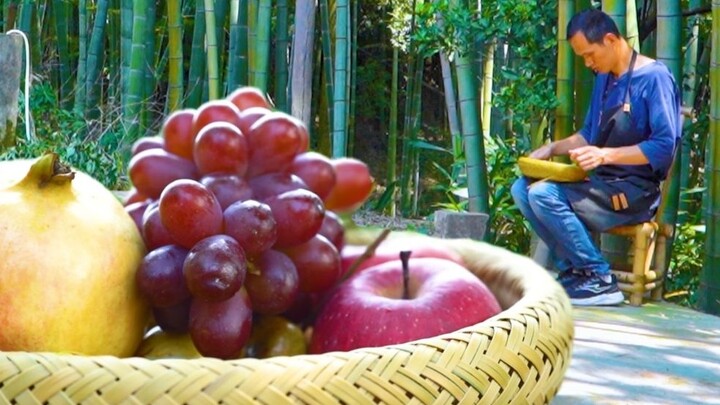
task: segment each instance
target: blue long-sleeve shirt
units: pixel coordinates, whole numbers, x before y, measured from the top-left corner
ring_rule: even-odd
[[[630,97],[632,123],[633,131],[621,137],[611,137],[604,146],[617,147],[637,145],[649,161],[647,165],[607,165],[598,167],[595,172],[599,177],[620,178],[635,176],[659,182],[665,177],[673,160],[673,154],[681,136],[680,103],[680,96],[674,79],[668,68],[662,63],[656,61],[634,70],[631,78]],[[589,144],[597,145],[598,140],[601,112],[622,104],[624,100],[628,74],[624,73],[616,80],[609,74],[597,74],[595,81],[590,106],[583,127],[578,131]]]

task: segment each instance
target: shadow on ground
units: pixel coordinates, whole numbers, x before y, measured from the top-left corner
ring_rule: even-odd
[[[627,306],[604,308],[575,308],[574,313],[576,334],[572,358],[565,380],[553,402],[554,405],[577,404],[720,404],[720,318],[666,303],[649,303],[639,308]]]

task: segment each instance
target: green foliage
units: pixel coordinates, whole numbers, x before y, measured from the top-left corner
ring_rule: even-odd
[[[364,85],[358,86],[356,96],[361,102],[355,104],[355,115],[358,117],[387,117],[389,114],[389,107],[390,89],[387,85],[391,80],[390,73],[386,67],[382,62],[372,58],[368,58],[356,67],[357,82]]]
[[[700,275],[703,265],[703,257],[705,237],[704,227],[690,224],[682,224],[676,231],[671,260],[665,284],[665,299],[685,306],[694,307],[697,302],[697,292]]]
[[[488,228],[487,241],[515,252],[523,254],[528,254],[530,250],[530,229],[524,218],[515,205],[510,192],[510,188],[513,182],[518,176],[516,165],[518,155],[515,140],[504,141],[500,139],[489,138],[485,140],[486,150],[486,159],[490,191],[490,222]],[[447,170],[445,165],[431,160],[432,171],[425,169],[425,173],[435,174],[438,180],[428,188],[428,192],[435,200],[429,204],[432,208],[449,210],[461,212],[467,210],[467,185],[465,176],[453,176],[453,172],[462,170],[465,164],[464,160],[458,160]]]
[[[30,104],[35,126],[35,136],[28,140],[25,133],[24,116],[19,117],[16,145],[0,155],[0,160],[21,159],[31,159],[36,158],[49,151],[58,153],[62,161],[87,174],[96,179],[109,189],[118,190],[129,188],[129,182],[125,175],[128,147],[117,134],[109,132],[99,133],[88,133],[86,120],[76,113],[59,108],[54,91],[48,83],[39,83],[32,88]],[[24,111],[24,103],[21,96],[20,111]]]
[[[497,24],[497,31],[504,34],[499,37],[499,41],[508,45],[508,53],[504,55],[500,49],[497,56],[505,57],[508,62],[500,64],[499,75],[496,79],[498,86],[492,105],[502,111],[513,113],[505,117],[511,121],[515,136],[529,137],[529,124],[534,120],[539,120],[546,114],[557,106],[555,91],[556,85],[557,44],[555,27],[556,15],[556,4],[552,2],[542,2],[518,0],[514,1],[498,1],[492,6],[485,8],[483,12]],[[525,140],[529,147],[529,139]]]
[[[518,176],[517,165],[518,149],[514,139],[506,141],[496,138],[486,140],[486,161],[488,169],[488,180],[490,189],[489,210],[491,216],[488,231],[488,241],[509,250],[523,254],[528,254],[530,250],[530,243],[531,235],[529,227],[523,216],[517,208],[511,196],[510,189],[514,181]]]
[[[481,14],[463,4],[452,4],[446,0],[418,4],[415,13],[415,29],[393,30],[395,40],[405,44],[411,40],[418,54],[426,58],[443,51],[451,60],[456,56],[474,52],[482,52],[485,44],[492,40],[499,44],[496,58],[498,67],[495,80],[498,85],[493,98],[493,106],[502,111],[511,113],[505,118],[511,121],[515,135],[529,137],[529,124],[535,120],[539,121],[558,105],[555,93],[556,82],[557,40],[556,23],[557,3],[529,0],[508,0],[483,2]],[[409,11],[406,5],[396,9],[395,25],[407,24]]]
[[[431,162],[431,164],[441,175],[443,181],[439,182],[432,187],[431,190],[439,191],[445,196],[446,200],[434,203],[433,208],[448,210],[459,212],[465,211],[467,210],[468,202],[466,196],[467,192],[467,188],[463,186],[457,181],[455,180],[457,176],[453,176],[452,173],[436,162]],[[457,160],[453,166],[464,166],[465,162],[464,160]],[[466,198],[462,198],[464,194]]]
[[[413,42],[416,46],[417,53],[425,57],[429,57],[438,52],[444,52],[451,59],[456,55],[465,55],[471,52],[477,40],[488,35],[489,27],[487,21],[479,18],[478,13],[464,6],[456,5],[450,5],[447,0],[439,1],[420,4],[416,10],[417,26],[411,37]]]

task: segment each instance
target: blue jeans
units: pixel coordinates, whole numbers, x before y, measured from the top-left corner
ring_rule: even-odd
[[[525,177],[520,177],[513,184],[511,190],[514,201],[540,239],[545,243],[552,255],[555,265],[559,271],[566,271],[572,269],[591,272],[600,275],[610,275],[610,268],[594,241],[590,232],[574,211],[562,188],[556,183],[548,181],[532,183]]]

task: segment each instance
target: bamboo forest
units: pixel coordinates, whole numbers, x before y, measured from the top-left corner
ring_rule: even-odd
[[[720,92],[720,2],[705,0],[401,0],[226,0],[2,0],[0,23],[4,32],[21,31],[26,37],[12,134],[0,134],[2,159],[34,157],[49,149],[114,190],[128,190],[127,167],[134,141],[157,134],[165,116],[225,96],[240,86],[254,86],[266,93],[276,108],[300,119],[310,131],[310,148],[331,157],[352,156],[369,163],[376,189],[361,210],[385,216],[429,221],[438,209],[489,214],[485,241],[525,255],[533,255],[533,234],[513,202],[509,188],[519,174],[517,160],[544,143],[571,135],[584,121],[594,77],[567,42],[564,29],[572,15],[591,6],[608,12],[635,50],[666,64],[680,85],[685,116],[681,149],[665,188],[659,222],[670,227],[664,299],[709,313],[720,314],[720,227],[713,226],[720,215]],[[603,246],[622,248],[623,243],[603,234]],[[30,66],[27,82],[25,62]]]

